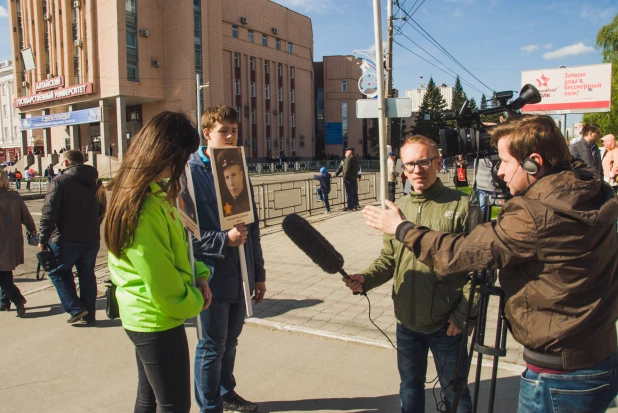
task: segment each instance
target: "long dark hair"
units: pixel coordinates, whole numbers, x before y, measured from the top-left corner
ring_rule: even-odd
[[[171,176],[165,190],[167,200],[173,204],[180,190],[180,179],[190,155],[198,149],[200,141],[197,131],[188,117],[183,113],[164,111],[153,117],[131,140],[131,145],[115,178],[110,181],[105,189],[111,192],[111,198],[107,208],[105,228],[105,240],[108,250],[117,257],[121,256],[123,250],[132,244],[137,226],[140,208],[149,190],[150,183],[166,168],[170,168]]]

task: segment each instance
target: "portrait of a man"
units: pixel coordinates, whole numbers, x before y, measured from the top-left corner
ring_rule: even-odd
[[[222,206],[223,212],[225,217],[231,216],[250,211],[250,205],[244,167],[243,157],[240,148],[222,150],[217,153],[216,164],[219,172],[218,176],[221,190]]]

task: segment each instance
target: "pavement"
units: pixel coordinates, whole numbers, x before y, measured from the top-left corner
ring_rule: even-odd
[[[346,289],[339,276],[324,273],[287,238],[279,225],[262,228],[262,240],[267,276],[266,300],[254,307],[254,317],[248,320],[240,340],[237,367],[238,392],[244,397],[260,403],[262,412],[322,411],[327,412],[399,412],[398,395],[399,382],[396,367],[396,354],[384,336],[370,323],[368,298],[353,295]],[[0,313],[3,341],[0,361],[4,375],[0,388],[0,412],[123,412],[132,410],[136,385],[136,374],[133,349],[118,320],[106,320],[102,298],[97,316],[100,321],[96,328],[79,328],[68,326],[57,296],[48,279],[36,281],[34,276],[36,248],[26,245],[26,263],[15,271],[16,282],[28,300],[28,313],[25,319],[17,319],[14,312]],[[312,216],[309,220],[335,247],[345,259],[345,270],[349,273],[361,272],[378,256],[382,245],[382,234],[365,225],[361,212],[344,212],[335,210],[333,214]],[[507,357],[501,359],[496,394],[496,411],[515,412],[519,387],[518,375],[524,369],[520,346],[509,336],[507,343]],[[390,282],[368,293],[372,319],[394,343],[395,325]],[[492,343],[495,330],[497,302],[489,305],[486,343]],[[97,262],[97,275],[100,284],[110,276],[105,264],[107,254],[103,243]],[[196,342],[194,323],[191,319],[186,325],[192,357]],[[487,397],[489,372],[484,369],[481,391],[481,412]],[[431,384],[426,391],[427,412],[437,412]],[[41,200],[26,201],[37,223],[40,218]],[[435,378],[435,369],[430,361],[427,378]],[[474,365],[470,377],[474,377]]]

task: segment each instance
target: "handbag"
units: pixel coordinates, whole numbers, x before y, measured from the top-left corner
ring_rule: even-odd
[[[37,246],[39,243],[39,234],[35,233],[26,233],[27,243],[32,246]]]
[[[113,320],[119,317],[119,311],[118,304],[116,296],[116,285],[110,280],[105,281],[106,289],[105,293],[106,303],[106,314],[109,319]]]
[[[46,249],[47,250],[39,251],[36,255],[37,259],[39,263],[45,272],[49,272],[57,268],[56,258],[52,250]]]

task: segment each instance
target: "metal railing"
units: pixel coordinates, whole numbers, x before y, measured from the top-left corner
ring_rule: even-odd
[[[48,185],[48,178],[33,178],[30,182],[29,192],[28,189],[28,185],[25,177],[20,180],[14,179],[9,179],[10,189],[15,190],[21,193],[46,193]],[[18,180],[19,182],[19,189],[18,186]]]
[[[267,163],[255,163],[247,164],[249,174],[260,174],[279,173],[301,171],[317,171],[322,167],[326,167],[329,169],[337,169],[342,161],[343,160],[321,160],[317,161],[291,161]],[[375,170],[379,169],[379,162],[376,160],[362,160],[360,163],[361,169],[368,170]]]

